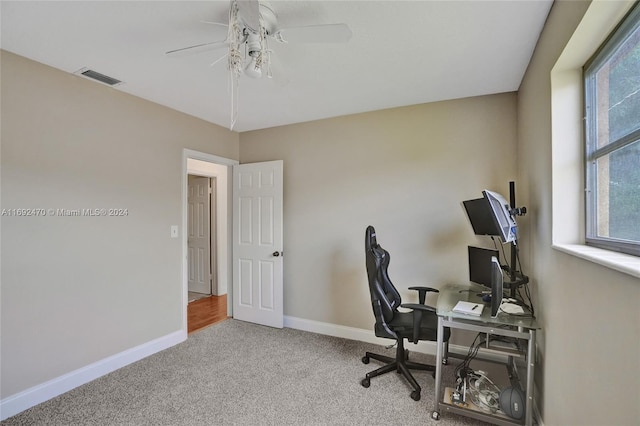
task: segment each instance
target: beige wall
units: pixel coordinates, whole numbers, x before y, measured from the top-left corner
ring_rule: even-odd
[[[640,386],[640,284],[639,279],[552,249],[552,226],[564,226],[560,223],[552,224],[552,183],[551,92],[550,72],[588,7],[590,2],[576,1],[557,1],[553,7],[518,95],[518,173],[524,199],[530,210],[530,227],[524,237],[529,241],[531,272],[538,316],[543,328],[538,344],[539,366],[536,383],[543,396],[539,403],[545,425],[638,425],[640,407],[637,390]],[[582,198],[581,194],[566,194],[570,197]]]
[[[170,239],[170,225],[182,225],[182,187],[183,147],[232,159],[239,159],[239,141],[236,133],[67,73],[62,72],[3,51],[1,59],[2,86],[1,99],[1,196],[2,208],[80,209],[85,208],[127,208],[129,214],[124,217],[2,217],[1,323],[2,349],[1,394],[3,398],[181,329],[183,323],[181,239]]]
[[[365,271],[364,248],[364,231],[368,224],[376,226],[379,243],[391,253],[390,275],[399,288],[427,284],[438,287],[448,282],[468,279],[467,244],[490,243],[487,237],[476,239],[460,204],[462,200],[481,197],[483,188],[493,189],[508,196],[508,181],[515,179],[516,113],[516,95],[511,93],[392,109],[240,134],[240,158],[242,163],[280,159],[284,160],[284,312],[287,316],[371,330],[374,322]],[[404,299],[416,301],[415,294],[402,291]]]

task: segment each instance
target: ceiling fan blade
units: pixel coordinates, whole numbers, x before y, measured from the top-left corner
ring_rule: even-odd
[[[208,21],[201,20],[200,22],[204,24],[223,27],[228,28],[228,23],[224,23]]]
[[[238,13],[244,23],[248,28],[254,32],[259,33],[260,31],[260,6],[258,0],[237,0],[236,2],[238,6]]]
[[[226,47],[228,46],[228,42],[225,39],[224,41],[210,42],[177,49],[171,50],[166,52],[165,55],[171,57],[180,57],[204,52]]]
[[[344,43],[350,40],[352,33],[347,24],[341,23],[337,24],[331,24],[307,26],[284,28],[280,29],[276,34],[276,39],[289,43]]]
[[[212,67],[221,61],[229,56],[229,52],[227,52],[221,57],[217,59],[209,65]]]

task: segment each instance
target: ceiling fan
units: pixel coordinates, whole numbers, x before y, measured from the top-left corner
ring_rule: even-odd
[[[209,42],[168,51],[165,55],[174,57],[222,48],[228,48],[227,53],[212,63],[212,66],[228,57],[228,68],[230,72],[231,102],[231,118],[230,129],[232,131],[237,118],[238,106],[238,78],[242,75],[254,78],[261,78],[264,72],[268,78],[272,78],[271,61],[271,51],[268,46],[271,39],[281,43],[345,43],[351,38],[352,34],[348,26],[342,23],[281,28],[278,24],[277,16],[271,4],[265,1],[251,0],[230,0],[229,23],[205,22],[209,24],[227,27],[227,36],[225,40]]]
[[[226,39],[219,41],[214,41],[176,49],[165,52],[167,56],[175,57],[223,48],[228,48],[228,52],[212,64],[213,65],[227,57],[230,71],[237,76],[244,75],[254,78],[260,78],[264,73],[267,77],[272,78],[271,63],[271,51],[268,46],[271,39],[281,43],[345,43],[353,36],[347,24],[341,23],[282,28],[278,26],[278,18],[271,4],[265,1],[251,0],[230,0],[229,23],[204,22],[208,24],[228,27],[228,33]]]

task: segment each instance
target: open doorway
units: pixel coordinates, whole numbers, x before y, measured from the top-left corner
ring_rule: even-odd
[[[231,212],[232,202],[230,198],[231,194],[232,168],[238,161],[185,149],[183,168],[183,250],[183,330],[188,331],[188,310],[190,290],[194,290],[194,283],[200,285],[197,292],[224,300],[227,303],[210,303],[211,309],[219,309],[226,304],[226,316],[232,316],[232,289],[231,260],[232,243]],[[202,205],[197,207],[195,201],[191,207],[205,210],[207,197],[203,188],[211,186],[209,221],[206,220],[206,213],[201,213],[200,231],[189,227],[198,223],[189,220],[189,180],[193,182],[199,181]],[[189,236],[199,233],[201,241],[189,241]],[[208,238],[209,255],[204,247]],[[220,316],[220,312],[209,312],[215,316]],[[199,251],[199,246],[203,246],[203,250]],[[206,224],[210,230],[206,232]],[[194,303],[205,301],[202,299]],[[192,249],[192,255],[188,252]]]

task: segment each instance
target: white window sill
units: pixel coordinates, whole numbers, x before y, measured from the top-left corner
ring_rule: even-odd
[[[584,259],[624,273],[640,278],[640,257],[624,254],[584,245],[574,244],[554,244],[553,247],[558,250]]]

